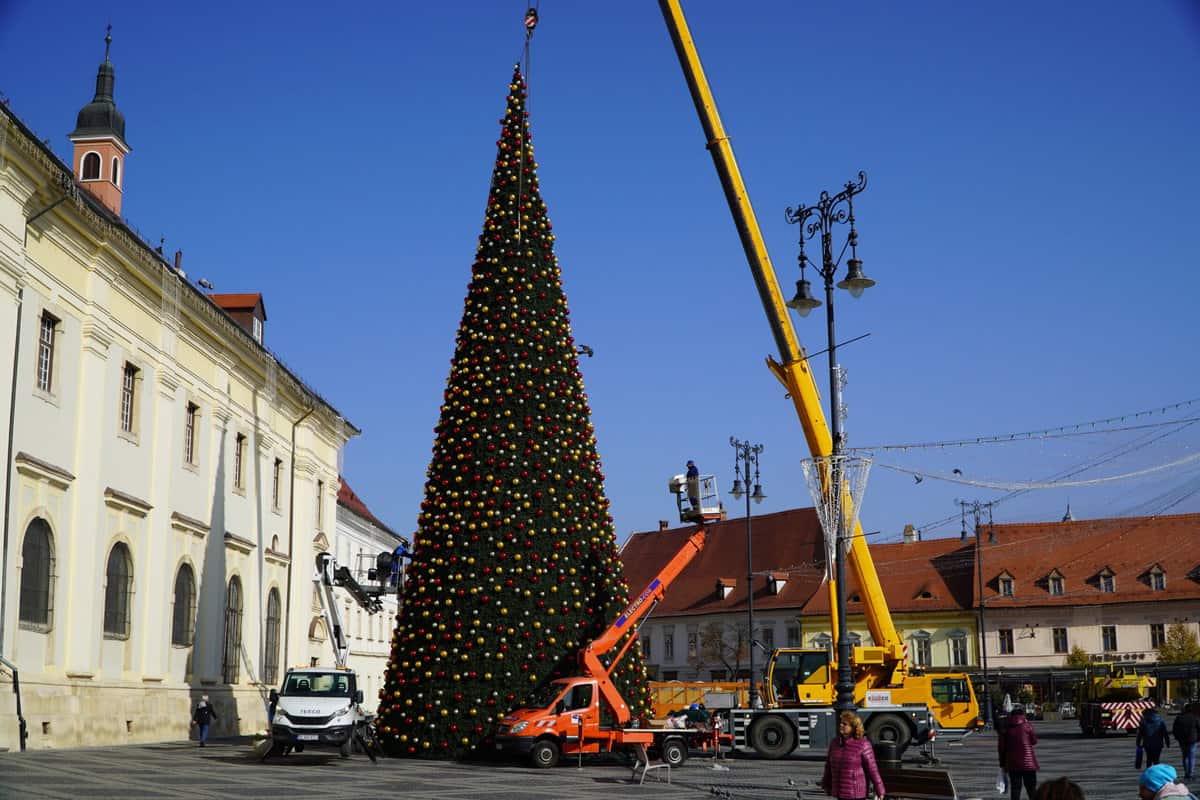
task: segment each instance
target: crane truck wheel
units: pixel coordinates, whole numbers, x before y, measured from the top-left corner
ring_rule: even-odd
[[[866,733],[869,740],[874,744],[881,742],[892,742],[896,744],[897,755],[901,755],[911,742],[912,733],[906,722],[900,717],[890,714],[884,714],[872,718],[866,727]]]
[[[672,767],[679,767],[687,760],[688,754],[688,749],[683,739],[678,737],[672,737],[664,741],[661,747],[661,760]]]
[[[554,767],[558,762],[560,754],[560,749],[558,745],[554,740],[548,739],[544,739],[535,743],[530,753],[531,762],[534,767],[546,769]]]
[[[796,747],[796,734],[792,725],[786,718],[776,715],[767,715],[761,717],[752,724],[749,730],[749,743],[760,756],[770,759],[777,759],[790,754]]]

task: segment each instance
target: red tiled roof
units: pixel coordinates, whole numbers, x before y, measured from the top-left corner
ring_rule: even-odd
[[[1200,560],[1200,514],[994,525],[995,543],[989,543],[989,529],[981,531],[984,592],[987,607],[1022,607],[1032,605],[1085,605],[1120,602],[1138,602],[1200,598],[1200,585],[1195,576]],[[1165,589],[1157,592],[1150,587],[1147,572],[1159,564],[1166,575]],[[997,577],[1005,570],[1013,577],[1014,591],[1013,597],[1000,596]],[[1107,567],[1114,573],[1114,593],[1100,592],[1097,575]],[[1055,569],[1063,576],[1064,595],[1050,595],[1047,577]]]
[[[960,541],[957,537],[925,540],[908,543],[870,544],[869,551],[891,612],[921,612],[958,610],[972,608],[974,603],[974,540]],[[862,603],[858,601],[859,587],[852,568],[847,565],[847,610],[852,614],[863,613]],[[830,606],[828,591],[818,591],[804,608],[804,613],[828,615]]]
[[[339,476],[338,504],[348,509],[393,535],[397,535],[392,529],[373,514],[348,484],[343,476]]]
[[[252,310],[262,304],[263,308],[263,317],[266,319],[265,304],[261,293],[211,293],[207,296],[221,308],[227,311]]]
[[[756,609],[801,608],[821,582],[823,538],[814,508],[803,508],[752,517],[754,584],[754,605]],[[706,526],[708,538],[705,546],[669,587],[655,614],[661,616],[711,614],[745,609],[747,604],[746,575],[746,525],[744,517],[712,523]],[[679,550],[696,528],[687,527],[633,534],[623,548],[620,555],[632,596],[636,596]],[[789,578],[779,594],[770,593],[766,571],[789,572]],[[723,600],[717,592],[717,580],[735,575],[736,586]]]

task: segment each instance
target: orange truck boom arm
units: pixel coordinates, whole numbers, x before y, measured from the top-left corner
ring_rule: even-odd
[[[626,634],[637,629],[638,625],[657,605],[665,595],[667,589],[705,545],[707,534],[702,525],[697,532],[688,538],[684,545],[637,597],[624,610],[606,631],[586,646],[580,653],[580,662],[587,676],[597,680],[600,692],[616,713],[620,723],[627,722],[630,716],[627,704],[611,679],[611,674],[625,653],[636,640],[636,634],[631,635],[606,669],[600,659],[610,652]]]

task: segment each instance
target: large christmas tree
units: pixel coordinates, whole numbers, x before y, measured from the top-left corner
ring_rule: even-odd
[[[492,735],[499,720],[552,678],[578,673],[578,650],[607,628],[628,602],[628,588],[622,576],[608,502],[553,243],[555,237],[540,194],[525,102],[525,83],[518,66],[511,81],[486,210],[429,467],[412,561],[379,710],[384,747],[392,754],[443,757],[468,754]],[[647,708],[645,669],[635,646],[613,676],[636,716]]]

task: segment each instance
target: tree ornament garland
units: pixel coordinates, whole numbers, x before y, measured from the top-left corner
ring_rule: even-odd
[[[607,628],[628,602],[592,424],[553,243],[555,236],[540,194],[526,107],[526,87],[518,65],[511,80],[486,209],[440,415],[414,545],[378,711],[380,733],[386,750],[395,755],[442,758],[466,755],[488,743],[502,717],[552,679],[578,673],[578,651]],[[636,717],[649,709],[646,672],[636,646],[626,656],[613,677]]]

